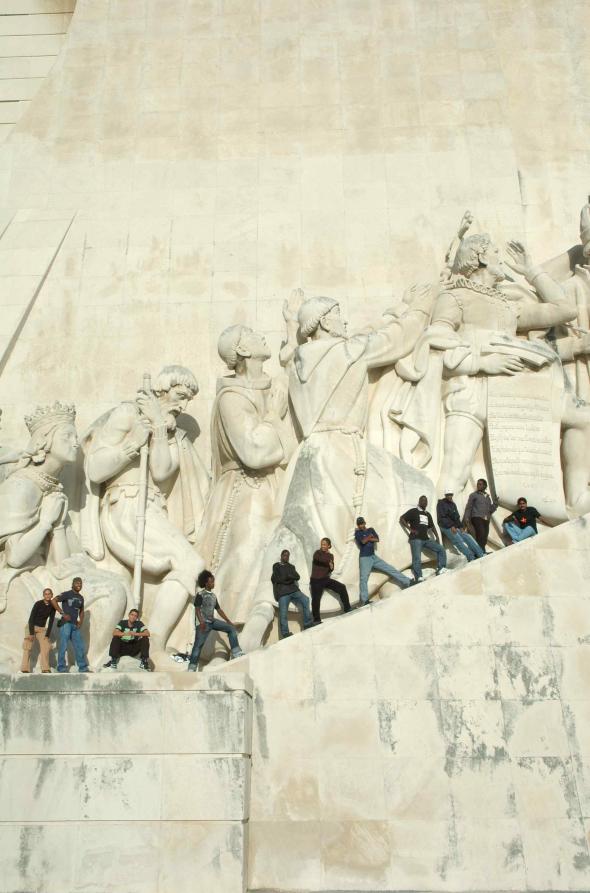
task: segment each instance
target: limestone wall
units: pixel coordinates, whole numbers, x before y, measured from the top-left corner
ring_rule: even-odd
[[[227,0],[79,0],[58,62],[0,151],[0,207],[15,223],[0,242],[0,339],[7,345],[19,325],[39,268],[47,268],[41,222],[75,219],[27,322],[8,352],[0,384],[4,439],[24,440],[23,414],[37,403],[60,398],[77,402],[81,430],[106,408],[135,393],[145,368],[153,372],[173,360],[195,368],[203,389],[191,408],[202,427],[205,455],[211,401],[220,364],[215,349],[218,332],[229,323],[242,322],[262,327],[276,350],[282,334],[281,304],[293,286],[342,298],[353,326],[378,318],[411,281],[436,277],[448,243],[466,206],[498,237],[526,237],[536,258],[549,258],[578,241],[578,213],[588,190],[588,5],[580,0],[464,0]]]
[[[587,838],[590,827],[590,702],[587,690],[590,670],[590,528],[582,519],[385,600],[249,656],[247,668],[255,683],[249,885],[251,890],[320,891],[553,891],[590,889],[590,862]]]
[[[245,863],[247,840],[250,766],[251,690],[247,677],[133,675],[0,677],[0,850],[2,854],[1,893],[103,893],[107,890],[123,893],[168,893],[198,883],[200,890],[241,893],[246,889]]]

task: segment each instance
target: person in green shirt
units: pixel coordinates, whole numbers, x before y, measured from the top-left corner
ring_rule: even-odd
[[[150,672],[149,655],[149,641],[150,633],[140,620],[140,615],[138,609],[132,609],[129,613],[128,618],[120,621],[113,631],[113,636],[109,650],[110,660],[104,665],[106,668],[117,669],[118,663],[121,656],[131,656],[140,658],[140,668]]]

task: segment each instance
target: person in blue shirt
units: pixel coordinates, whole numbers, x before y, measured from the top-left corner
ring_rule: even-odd
[[[81,594],[82,582],[81,577],[75,577],[72,582],[72,589],[63,593],[52,599],[52,605],[61,616],[58,622],[59,635],[57,671],[61,673],[67,673],[69,668],[66,663],[66,654],[69,642],[73,645],[75,657],[79,672],[84,673],[90,672],[85,646],[82,638],[81,629],[84,617],[84,598]]]
[[[367,528],[365,519],[359,516],[356,520],[357,528],[355,532],[355,540],[359,549],[359,599],[361,606],[369,603],[368,589],[368,579],[371,572],[376,571],[383,573],[394,580],[404,589],[411,585],[411,580],[391,565],[375,554],[375,544],[379,542],[379,536],[373,527]]]

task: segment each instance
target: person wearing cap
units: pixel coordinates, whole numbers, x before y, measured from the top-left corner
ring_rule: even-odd
[[[435,553],[437,560],[436,576],[447,571],[446,564],[446,552],[439,540],[438,533],[431,515],[427,510],[428,498],[423,494],[418,501],[418,505],[400,516],[399,522],[408,534],[412,557],[412,570],[416,583],[423,582],[421,556],[422,549]],[[434,540],[429,538],[429,531],[433,532]]]
[[[379,536],[373,527],[367,528],[365,519],[359,516],[356,520],[355,540],[359,549],[359,596],[360,606],[365,605],[369,603],[368,586],[369,575],[374,571],[382,573],[395,580],[403,590],[411,585],[411,580],[390,564],[386,562],[375,553],[375,544],[379,542]]]
[[[468,562],[480,558],[485,554],[483,550],[473,537],[464,530],[456,504],[453,500],[453,493],[449,490],[437,504],[437,520],[442,534],[464,555]]]

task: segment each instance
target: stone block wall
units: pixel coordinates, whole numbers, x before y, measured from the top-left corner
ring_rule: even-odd
[[[1,893],[105,893],[164,893],[198,884],[200,890],[241,893],[246,889],[245,861],[248,821],[250,758],[251,692],[247,678],[239,675],[228,677],[132,673],[123,675],[0,677],[1,752],[0,765],[0,850],[2,854]]]
[[[279,643],[273,648],[250,655],[247,669],[254,682],[254,705],[249,890],[298,891],[589,891],[590,865],[587,836],[590,829],[590,526],[583,518],[423,584]]]

